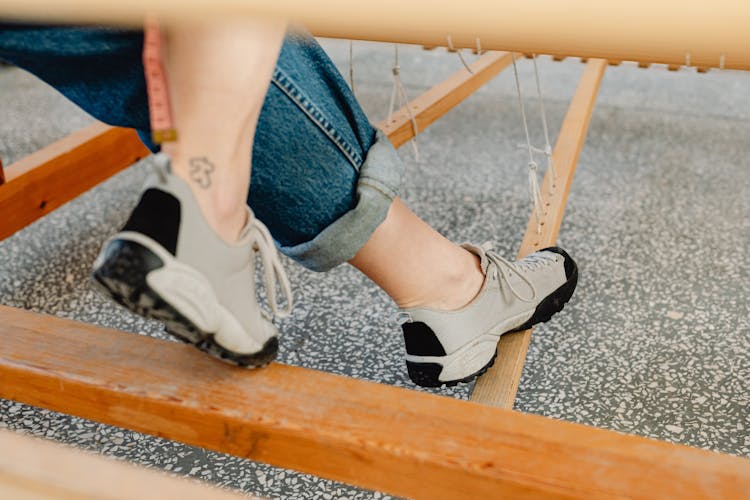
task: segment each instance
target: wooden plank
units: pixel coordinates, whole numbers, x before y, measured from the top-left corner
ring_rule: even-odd
[[[12,453],[0,453],[0,498],[11,499],[83,499],[140,500],[174,498],[185,500],[227,500],[245,498],[254,498],[214,487],[198,481],[135,466],[127,462],[84,452],[77,449],[5,431],[0,431],[0,450],[12,450]]]
[[[683,65],[686,53],[690,52],[693,65],[718,67],[723,53],[727,69],[750,69],[750,31],[746,28],[750,15],[750,2],[743,0],[690,1],[678,0],[611,0],[594,2],[590,0],[468,0],[460,2],[442,2],[437,10],[433,0],[383,0],[376,2],[350,2],[339,0],[163,0],[130,0],[126,2],[104,2],[100,0],[3,0],[0,4],[0,17],[8,19],[52,19],[78,23],[89,22],[132,23],[140,26],[145,15],[151,14],[166,22],[202,21],[230,18],[233,22],[240,16],[267,16],[288,18],[305,26],[317,36],[436,46],[445,45],[449,33],[455,48],[474,48],[478,36],[484,49],[542,54]]]
[[[536,222],[532,213],[518,255],[522,257],[534,251],[555,244],[564,213],[565,207],[580,153],[584,143],[588,126],[602,78],[608,62],[601,59],[591,59],[586,65],[581,80],[564,119],[553,153],[553,162],[557,174],[554,192],[550,195],[548,185],[550,172],[546,173],[542,185],[542,200],[547,212],[542,219],[542,232],[538,235]],[[531,335],[531,330],[504,335],[499,342],[497,362],[476,382],[470,400],[487,405],[504,408],[512,408],[515,400]]]
[[[417,132],[420,133],[430,125],[490,80],[506,67],[512,63],[512,55],[507,52],[488,53],[470,64],[473,74],[468,72],[465,68],[458,71],[442,82],[410,102],[409,106],[417,124]],[[399,147],[414,137],[414,132],[407,108],[403,106],[391,116],[376,125],[385,132],[395,147]]]
[[[7,237],[135,162],[151,152],[140,142],[134,130],[112,127],[99,123],[95,123],[32,154],[5,168],[6,181],[0,188],[0,240]]]
[[[412,498],[558,498],[563,497],[738,498],[750,490],[750,460],[720,454],[404,389],[278,364],[254,371],[228,366],[186,345],[107,329],[0,306],[0,397],[227,453]]]

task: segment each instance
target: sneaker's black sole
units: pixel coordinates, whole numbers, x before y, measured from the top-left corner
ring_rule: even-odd
[[[148,273],[161,267],[165,264],[154,252],[139,243],[125,240],[113,240],[106,246],[103,262],[92,271],[92,280],[98,290],[129,310],[139,315],[165,323],[167,332],[183,342],[188,343],[216,358],[233,365],[249,368],[258,368],[266,365],[275,359],[278,352],[278,340],[275,336],[267,341],[259,352],[251,354],[239,354],[224,348],[215,341],[213,333],[203,331],[178,311],[149,286],[146,280]]]
[[[408,374],[411,380],[416,384],[423,387],[438,387],[442,386],[453,387],[460,383],[467,383],[484,374],[488,369],[494,365],[497,355],[497,348],[491,359],[486,365],[476,372],[464,378],[450,381],[440,381],[439,376],[444,366],[437,363],[422,363],[406,361]]]
[[[537,324],[549,321],[553,315],[561,311],[572,296],[578,282],[578,271],[574,261],[561,249],[555,248],[554,252],[562,254],[572,265],[566,272],[567,276],[566,282],[539,303],[530,319],[520,326],[502,334],[527,330]],[[497,349],[493,357],[485,366],[478,371],[464,378],[451,381],[440,381],[439,377],[443,366],[437,363],[419,363],[406,361],[409,378],[416,384],[423,387],[455,386],[459,383],[467,383],[484,374],[488,369],[494,365],[497,355]]]

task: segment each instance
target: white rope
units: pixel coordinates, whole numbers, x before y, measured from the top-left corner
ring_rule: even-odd
[[[547,169],[550,174],[549,179],[549,193],[552,194],[556,183],[556,172],[553,164],[552,149],[549,138],[548,125],[542,93],[536,55],[534,54],[533,59],[538,98],[545,140],[545,147],[543,152],[547,159]]]
[[[533,152],[534,149],[531,143],[524,103],[523,96],[518,73],[515,53],[511,53],[512,57],[516,86],[522,120],[524,128],[529,159],[528,165],[529,171],[529,194],[533,207],[533,211],[537,225],[537,233],[541,234],[541,205],[542,207],[541,193],[539,188],[537,171],[538,167],[534,159]]]
[[[473,75],[474,73],[464,58],[460,49],[455,49],[452,42],[452,38],[449,33],[447,36],[447,42],[449,51],[457,53],[460,60],[463,65],[469,73]],[[477,43],[479,43],[479,39],[477,37]]]
[[[411,123],[414,137],[410,141],[414,151],[416,161],[419,162],[419,151],[416,141],[416,137],[419,131],[416,120],[409,105],[409,100],[404,86],[400,77],[400,68],[398,56],[398,44],[394,44],[394,64],[392,68],[393,82],[394,80],[387,117],[389,119],[393,115],[397,96],[399,109],[405,106]]]

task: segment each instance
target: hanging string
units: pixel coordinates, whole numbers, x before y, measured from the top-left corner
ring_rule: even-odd
[[[351,90],[354,95],[355,93],[354,75],[353,52],[353,40],[349,40],[349,81]]]
[[[537,233],[541,234],[541,213],[542,201],[538,181],[538,167],[534,159],[533,153],[535,148],[531,144],[529,130],[525,110],[516,61],[515,53],[511,53],[520,111],[524,128],[529,159],[528,165],[529,171],[529,194],[533,207],[533,211],[537,225]]]
[[[545,144],[544,153],[547,159],[547,170],[549,173],[549,193],[552,194],[555,186],[557,174],[553,164],[552,149],[549,138],[548,125],[544,104],[541,87],[536,54],[533,54],[533,60],[538,98],[545,140]]]
[[[464,58],[460,49],[455,49],[452,42],[452,38],[449,33],[447,36],[447,42],[449,51],[457,53],[460,60],[463,65],[472,76],[474,73]],[[477,42],[479,45],[479,38],[477,38]]]
[[[476,53],[479,57],[480,56],[483,54],[483,50],[481,46],[481,42],[479,37],[476,37]]]
[[[394,112],[397,97],[399,109],[405,106],[407,113],[412,125],[412,129],[414,137],[410,141],[414,151],[416,161],[419,162],[419,151],[416,141],[416,137],[418,133],[418,126],[415,118],[409,105],[409,100],[404,86],[400,77],[400,69],[398,54],[398,44],[394,44],[394,64],[392,68],[393,81],[393,85],[388,112],[387,116],[390,118]]]

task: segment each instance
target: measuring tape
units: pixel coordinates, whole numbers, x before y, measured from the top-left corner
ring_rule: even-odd
[[[158,22],[152,18],[147,18],[144,24],[144,35],[143,62],[148,98],[149,111],[152,134],[152,141],[157,144],[177,140],[177,133],[173,123],[167,78],[164,62],[164,40]]]

